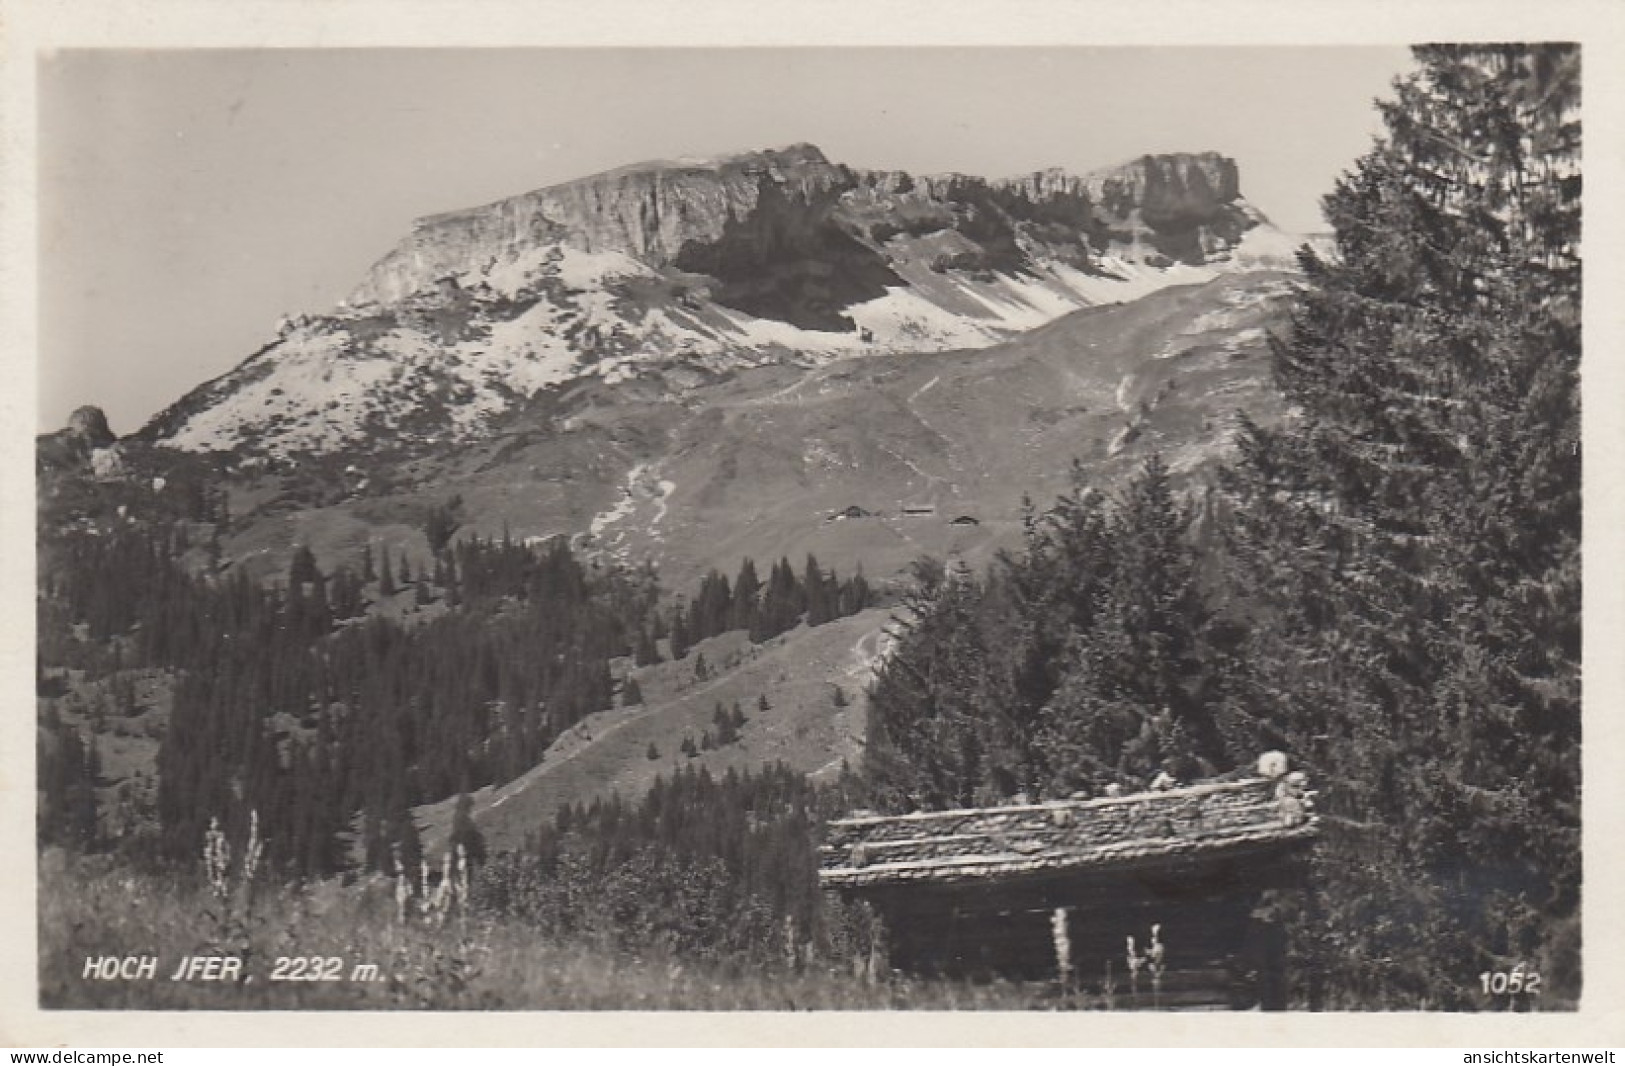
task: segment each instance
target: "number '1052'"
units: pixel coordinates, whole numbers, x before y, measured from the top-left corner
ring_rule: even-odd
[[[1480,973],[1480,979],[1484,993],[1488,995],[1519,994],[1538,995],[1542,975],[1536,972],[1526,972],[1519,967],[1509,972],[1499,971]]]

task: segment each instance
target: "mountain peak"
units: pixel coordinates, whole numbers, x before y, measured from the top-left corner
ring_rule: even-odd
[[[70,416],[66,429],[67,433],[83,441],[91,448],[104,447],[114,442],[116,438],[111,430],[102,408],[92,405],[78,407]]]
[[[805,199],[849,179],[846,169],[830,164],[819,147],[803,141],[782,147],[707,159],[650,160],[528,192],[487,205],[417,219],[409,237],[377,263],[347,301],[350,305],[391,304],[428,288],[441,278],[466,272],[473,262],[511,260],[548,243],[564,241],[583,251],[620,253],[656,267],[672,263],[688,242],[718,240],[729,219],[746,216],[755,209],[764,177]]]
[[[524,195],[533,196],[562,190],[577,186],[603,183],[640,175],[731,170],[784,170],[806,166],[829,166],[829,161],[820,148],[808,142],[797,142],[780,147],[727,153],[709,156],[686,156],[651,159],[624,165],[542,188]]]
[[[828,165],[830,161],[819,147],[809,142],[798,142],[780,147],[726,155],[715,159],[715,165],[746,164],[762,163],[783,167],[802,165]]]
[[[1212,151],[1189,153],[1148,154],[1130,161],[1092,172],[1085,177],[1085,185],[1093,201],[1105,210],[1124,214],[1138,210],[1147,224],[1160,228],[1176,228],[1212,215],[1216,209],[1240,199],[1239,168],[1234,159]]]
[[[87,462],[95,465],[98,454],[113,454],[108,451],[118,440],[110,428],[104,413],[99,407],[87,405],[78,408],[70,416],[66,426],[53,432],[40,435],[36,438],[36,456],[41,469],[82,469]],[[113,466],[103,465],[97,473],[111,471]],[[116,463],[117,459],[107,459],[102,463]]]
[[[152,425],[150,434],[192,447],[235,447],[253,442],[314,451],[363,438],[379,425],[423,438],[472,438],[543,389],[586,376],[680,391],[709,375],[785,359],[818,362],[849,355],[985,347],[1083,306],[1136,298],[1156,288],[1290,262],[1291,243],[1240,197],[1236,162],[1213,151],[1148,155],[1083,176],[1055,169],[1004,180],[861,170],[832,163],[816,145],[800,143],[703,159],[651,160],[421,220],[332,314],[288,323],[252,363],[184,399]]]

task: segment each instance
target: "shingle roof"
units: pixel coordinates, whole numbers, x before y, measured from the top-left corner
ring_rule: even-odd
[[[1256,777],[1099,799],[844,819],[830,822],[821,855],[820,882],[829,888],[925,882],[953,882],[1068,869],[1098,869],[1269,851],[1308,842],[1319,832],[1311,793],[1305,791],[1301,774],[1288,779]]]

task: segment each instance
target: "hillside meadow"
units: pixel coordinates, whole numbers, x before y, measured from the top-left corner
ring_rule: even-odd
[[[629,954],[589,940],[548,942],[521,923],[459,908],[442,918],[411,913],[399,922],[391,882],[379,879],[344,886],[336,881],[264,890],[243,922],[240,896],[226,917],[203,876],[135,874],[104,861],[51,849],[41,856],[39,868],[39,1003],[45,1009],[232,1010],[731,1010],[1050,1009],[1063,1005],[1045,989],[1001,983],[973,985],[888,975],[873,981],[849,964],[819,959],[762,963],[699,962],[656,954]],[[217,954],[244,958],[245,981],[171,980],[185,956]],[[157,955],[156,978],[149,980],[97,980],[84,977],[86,958]],[[279,958],[341,959],[321,970],[342,972],[341,980],[270,980]],[[351,979],[357,965],[378,967],[372,978]]]

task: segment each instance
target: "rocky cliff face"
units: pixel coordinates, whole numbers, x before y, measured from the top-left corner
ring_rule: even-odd
[[[1240,197],[1238,168],[1234,160],[1209,152],[1205,153],[1146,156],[1127,164],[1091,174],[1083,183],[1092,200],[1107,213],[1126,218],[1137,212],[1147,225],[1161,230],[1212,223]]]
[[[411,235],[376,264],[348,300],[352,305],[391,304],[433,287],[441,278],[473,275],[521,262],[532,250],[559,241],[582,251],[621,253],[654,267],[664,267],[734,237],[756,215],[767,189],[776,210],[784,203],[808,205],[848,233],[856,230],[856,214],[872,224],[878,198],[892,214],[908,214],[902,200],[951,208],[936,229],[987,230],[990,222],[1026,221],[1023,210],[1069,200],[1092,208],[1094,234],[1141,224],[1154,233],[1181,233],[1204,226],[1238,237],[1239,176],[1234,161],[1213,153],[1146,156],[1121,166],[1081,176],[1056,168],[997,182],[958,174],[914,176],[898,171],[857,171],[829,162],[816,146],[802,144],[704,162],[662,161],[639,164],[509,198],[490,205],[419,219]],[[973,189],[1004,197],[997,206],[975,212]],[[763,245],[753,255],[763,260],[781,249]],[[920,212],[907,222],[902,229],[919,229]]]
[[[70,416],[67,428],[68,434],[82,442],[86,448],[96,448],[105,447],[113,443],[116,439],[101,408],[90,405],[78,407]]]
[[[668,264],[691,242],[712,242],[721,238],[729,221],[749,216],[755,209],[765,182],[791,195],[810,198],[851,177],[841,168],[831,165],[814,145],[796,145],[783,149],[743,154],[709,162],[655,162],[639,164],[513,197],[482,207],[419,219],[411,235],[375,265],[349,299],[351,304],[392,303],[433,285],[440,278],[519,261],[530,250],[560,239],[585,252],[619,252],[655,266]]]

